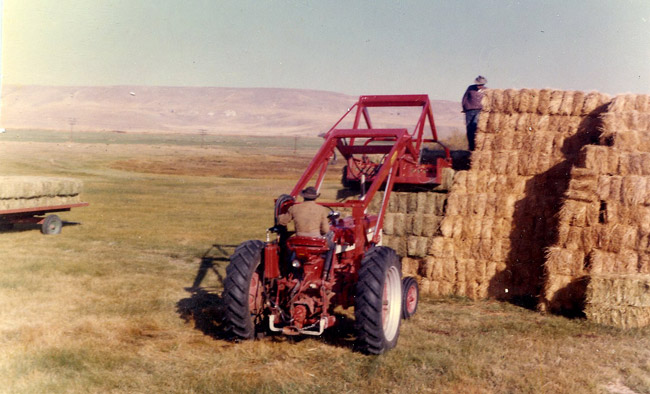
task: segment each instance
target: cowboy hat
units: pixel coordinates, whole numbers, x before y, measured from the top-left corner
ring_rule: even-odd
[[[313,186],[310,186],[306,188],[300,193],[302,197],[309,200],[313,200],[319,197],[320,195],[317,191]]]

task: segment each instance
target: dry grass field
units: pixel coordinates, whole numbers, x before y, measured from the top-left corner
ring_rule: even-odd
[[[322,338],[290,338],[275,336],[252,342],[234,343],[223,339],[220,322],[222,281],[229,254],[244,240],[264,237],[264,230],[272,224],[273,198],[290,190],[319,144],[319,139],[219,137],[95,133],[11,132],[0,135],[1,175],[69,176],[84,181],[83,199],[91,204],[60,215],[66,224],[60,235],[44,236],[35,228],[21,227],[0,234],[0,393],[156,393],[261,392],[386,393],[419,392],[446,393],[650,393],[650,328],[624,331],[595,325],[587,321],[542,314],[505,303],[491,301],[471,302],[463,298],[424,299],[413,319],[403,323],[397,348],[379,357],[365,356],[353,350],[352,317]],[[329,180],[328,191],[336,190],[337,180]]]

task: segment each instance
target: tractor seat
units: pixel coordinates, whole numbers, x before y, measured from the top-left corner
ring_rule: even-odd
[[[323,253],[328,252],[329,248],[327,244],[327,239],[322,237],[318,237],[300,236],[294,235],[287,240],[287,246],[291,249],[302,248],[306,248],[315,253]]]

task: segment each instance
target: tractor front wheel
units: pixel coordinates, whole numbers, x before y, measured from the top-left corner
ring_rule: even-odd
[[[230,262],[226,269],[226,277],[224,281],[224,289],[222,297],[225,305],[225,327],[230,335],[243,339],[253,339],[258,331],[262,330],[262,325],[265,300],[263,277],[262,252],[265,244],[257,240],[249,240],[238,246],[231,257]]]
[[[398,257],[394,250],[386,247],[374,247],[369,250],[363,258],[359,274],[359,280],[356,286],[355,309],[355,315],[357,334],[357,340],[360,350],[369,354],[380,354],[394,347],[398,340],[402,311],[402,292],[401,269]]]
[[[419,291],[418,284],[415,278],[411,277],[403,278],[402,284],[403,292],[402,318],[408,319],[414,315],[417,309],[418,304],[419,300]]]

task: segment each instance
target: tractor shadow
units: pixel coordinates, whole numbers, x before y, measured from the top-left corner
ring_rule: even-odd
[[[193,323],[195,329],[215,339],[228,339],[223,327],[224,304],[220,295],[225,274],[224,269],[229,260],[229,254],[237,245],[223,245],[215,244],[208,249],[201,258],[197,272],[191,286],[184,289],[191,295],[180,300],[176,303],[176,309],[179,317],[189,324]],[[208,286],[201,285],[209,274],[216,276],[216,285]]]
[[[191,295],[178,301],[176,305],[176,310],[180,318],[188,324],[193,324],[195,329],[214,339],[221,340],[234,340],[225,330],[224,321],[225,306],[221,294],[225,277],[225,267],[229,261],[229,256],[237,245],[221,245],[215,244],[208,249],[200,259],[199,266],[191,286],[184,289]],[[357,350],[355,344],[356,339],[355,322],[353,315],[349,310],[335,313],[336,325],[328,329],[319,337],[305,335],[287,336],[277,333],[267,333],[264,340],[279,342],[299,343],[307,339],[316,339],[329,345]],[[204,285],[205,280],[214,276],[216,277],[216,281],[212,278],[209,286]]]

